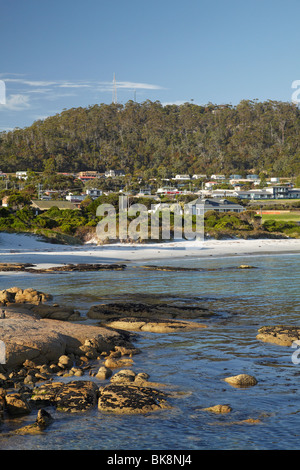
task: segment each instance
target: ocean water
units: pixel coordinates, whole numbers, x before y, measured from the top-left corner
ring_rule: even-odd
[[[292,363],[294,349],[257,341],[256,336],[260,326],[280,324],[300,326],[300,254],[199,259],[156,260],[145,264],[203,268],[203,271],[181,271],[177,272],[145,270],[142,263],[128,263],[127,270],[78,273],[34,274],[0,274],[0,289],[14,286],[35,288],[52,294],[57,303],[75,306],[84,316],[91,305],[112,300],[166,301],[175,305],[193,305],[207,308],[215,314],[199,321],[208,327],[194,331],[169,334],[144,333],[139,335],[134,343],[143,352],[135,357],[132,369],[136,372],[148,372],[151,381],[162,383],[177,394],[171,399],[172,409],[144,415],[121,416],[108,413],[102,413],[95,409],[80,415],[72,415],[49,410],[55,421],[41,436],[7,436],[7,432],[35,421],[35,414],[17,419],[6,420],[0,427],[0,449],[17,450],[196,450],[294,450],[300,448],[300,364]],[[259,381],[256,386],[238,390],[224,382],[224,378],[242,373],[253,375]],[[233,409],[230,413],[219,415],[201,410],[217,404],[228,404]],[[257,269],[246,270],[236,269],[241,264],[250,264]],[[244,423],[248,419],[260,420],[255,424]]]

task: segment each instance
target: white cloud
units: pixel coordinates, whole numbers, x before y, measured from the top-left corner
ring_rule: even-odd
[[[176,100],[173,101],[160,103],[164,106],[171,105],[175,105],[180,106],[188,102],[188,100]]]
[[[2,105],[0,105],[0,110],[3,109],[17,111],[27,109],[30,107],[29,101],[29,97],[27,95],[19,94],[12,94],[6,99],[6,103]]]
[[[162,89],[162,87],[157,85],[145,83],[127,82],[116,82],[117,89],[118,88],[124,88],[133,90],[134,89],[156,90],[158,90]]]
[[[97,91],[108,92],[112,92],[114,84],[112,80],[111,82],[92,80],[48,80],[28,80],[24,78],[7,78],[3,77],[3,81],[9,83],[22,85],[25,87],[29,87],[29,90],[22,90],[22,92],[33,93],[52,93],[56,88],[89,89],[93,89]],[[155,84],[127,81],[117,81],[116,84],[117,89],[130,90],[159,90],[164,89],[160,86]],[[31,87],[35,88],[34,90],[30,90]]]

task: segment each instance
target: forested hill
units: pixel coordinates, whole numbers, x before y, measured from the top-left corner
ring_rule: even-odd
[[[54,159],[56,171],[63,172],[90,170],[122,169],[129,173],[166,177],[169,173],[180,174],[244,173],[253,170],[257,173],[264,170],[276,176],[291,176],[300,173],[300,112],[296,105],[285,102],[269,101],[263,102],[243,100],[237,106],[208,104],[203,106],[187,103],[180,105],[163,105],[159,102],[148,101],[141,103],[130,101],[124,105],[114,104],[103,104],[82,108],[73,108],[41,121],[36,121],[29,127],[0,134],[0,170],[7,172],[31,169],[35,171],[43,171],[47,160]]]

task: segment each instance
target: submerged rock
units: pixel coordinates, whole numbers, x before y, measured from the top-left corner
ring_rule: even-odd
[[[300,338],[300,327],[292,326],[279,325],[277,326],[264,326],[259,329],[258,333],[256,338],[261,341],[266,342],[277,344],[283,346],[291,346],[294,341],[298,341]]]
[[[122,318],[117,320],[107,321],[102,324],[103,326],[112,328],[117,329],[133,331],[140,331],[156,333],[173,333],[177,331],[190,330],[202,328],[206,328],[206,326],[195,322],[172,320],[152,319],[148,321],[133,317],[128,318]]]
[[[32,424],[25,426],[14,431],[14,434],[24,435],[27,434],[39,434],[42,432],[52,423],[53,419],[51,415],[46,410],[42,409],[41,408],[38,412],[36,421]]]
[[[144,331],[158,333],[176,332],[178,330],[191,330],[199,328],[206,328],[206,326],[193,321],[188,321],[184,319],[197,319],[208,316],[211,314],[207,309],[187,306],[179,306],[162,303],[150,304],[131,302],[117,302],[92,306],[88,312],[87,317],[93,319],[99,319],[103,326],[121,330],[138,331]]]
[[[197,307],[184,305],[177,305],[164,302],[156,302],[155,304],[138,302],[128,302],[112,302],[104,304],[95,305],[90,308],[87,314],[88,318],[103,320],[114,320],[126,317],[132,317],[147,320],[152,318],[159,319],[167,319],[165,318],[174,319],[178,318],[181,319],[197,319],[206,318],[214,314],[205,307]]]
[[[93,264],[89,263],[75,264],[67,264],[60,266],[55,266],[47,268],[42,269],[33,264],[27,263],[0,263],[0,271],[8,272],[9,271],[23,271],[32,273],[37,274],[41,273],[62,272],[87,271],[112,270],[122,270],[126,268],[126,264],[118,264],[114,263],[108,264],[103,264],[99,263]]]
[[[204,408],[202,408],[201,411],[207,411],[215,413],[220,414],[228,413],[232,411],[232,408],[228,405],[213,405],[215,406]]]

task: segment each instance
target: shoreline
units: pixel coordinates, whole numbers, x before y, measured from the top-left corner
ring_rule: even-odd
[[[43,267],[70,264],[93,263],[124,263],[141,262],[153,260],[196,259],[212,259],[230,257],[242,257],[280,255],[294,255],[300,254],[300,239],[258,239],[246,240],[242,239],[228,240],[207,240],[203,242],[183,240],[159,243],[137,244],[126,244],[118,243],[106,245],[96,245],[86,244],[82,246],[54,245],[39,240],[37,236],[29,234],[12,234],[0,232],[0,262],[29,262]]]

